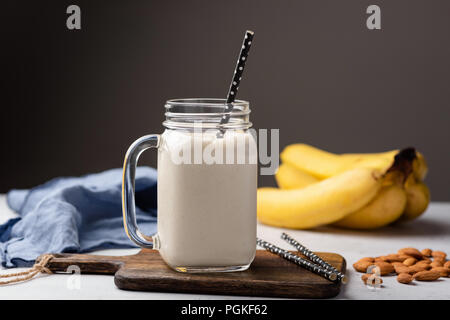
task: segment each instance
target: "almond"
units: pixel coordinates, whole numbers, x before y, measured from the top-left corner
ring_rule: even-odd
[[[365,260],[366,261],[362,260],[364,261],[359,260],[353,264],[353,266],[356,271],[365,273],[367,270],[367,269],[369,266],[374,264],[373,262]]]
[[[403,265],[405,264],[400,263],[400,265],[394,265],[395,272],[398,274],[405,273],[410,273],[410,267]]]
[[[408,256],[402,256],[402,257],[398,254],[390,254],[388,255],[379,257],[382,261],[391,262],[403,262],[406,258]]]
[[[421,252],[415,248],[404,248],[399,250],[398,249],[398,254],[401,255],[407,255],[413,257],[417,259],[422,259],[423,256]]]
[[[412,256],[401,254],[399,254],[399,258],[401,261],[399,262],[402,262],[407,259],[411,257]]]
[[[363,274],[361,278],[364,283],[367,284],[368,284],[367,282],[372,275],[373,278],[373,275],[371,274]],[[380,277],[376,278],[379,279],[380,282],[378,283],[380,284],[384,283],[383,282],[382,278]]]
[[[440,272],[438,271],[428,270],[430,271],[422,271],[418,272],[413,276],[414,278],[415,279],[419,281],[432,281],[437,280],[440,276]]]
[[[375,260],[375,258],[373,257],[364,257],[360,259],[356,262],[368,261],[370,262],[374,262]]]
[[[439,272],[441,277],[448,277],[450,273],[450,270],[444,267],[434,267],[436,268],[432,268],[431,271],[435,271]]]
[[[403,264],[407,266],[411,266],[415,264],[418,261],[414,258],[412,257],[410,258],[409,258],[403,261]]]
[[[390,273],[393,273],[395,270],[393,265],[387,262],[375,262],[374,264],[380,268],[380,275],[386,275]]]
[[[429,265],[433,268],[439,267],[443,267],[444,263],[440,260],[436,260],[434,261]]]
[[[445,255],[447,254],[441,251],[433,251],[432,253],[432,257],[437,258],[439,258],[445,260],[447,255]]]
[[[446,262],[446,259],[441,257],[436,257],[432,260],[438,262],[439,262],[443,264]]]
[[[386,262],[386,260],[385,260],[381,257],[376,257],[374,260],[374,262]]]
[[[431,249],[427,248],[425,249],[424,249],[421,251],[422,255],[427,257],[431,257],[432,251]]]
[[[394,262],[392,263],[391,263],[394,267],[395,268],[397,266],[406,266],[401,262]]]
[[[389,258],[389,262],[402,262],[408,258],[408,256],[404,255],[392,254],[394,255],[390,255],[388,256]]]
[[[408,273],[401,273],[397,276],[397,280],[399,283],[408,284],[413,281],[413,276]]]
[[[415,265],[409,267],[409,273],[415,273],[419,272],[426,271],[432,268],[429,264],[420,264],[416,263]]]

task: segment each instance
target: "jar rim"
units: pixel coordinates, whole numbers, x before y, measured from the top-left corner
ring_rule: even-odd
[[[183,98],[181,99],[171,99],[166,101],[166,108],[179,105],[180,106],[216,106],[214,107],[220,106],[224,108],[227,106],[226,99],[220,98]],[[232,104],[236,107],[248,107],[250,102],[242,100],[235,100]]]
[[[173,99],[166,101],[165,107],[166,111],[165,113],[166,119],[163,123],[164,126],[169,127],[191,127],[193,122],[204,122],[205,127],[216,127],[230,128],[238,126],[239,127],[250,127],[251,125],[248,118],[250,113],[249,102],[242,100],[237,100],[232,103],[233,107],[231,111],[225,112],[227,105],[226,99],[214,98],[189,98],[185,99]],[[229,115],[229,123],[219,125],[220,121],[224,115]]]
[[[237,100],[232,103],[233,109],[229,112],[224,112],[227,106],[226,99],[214,98],[188,98],[186,99],[173,99],[166,101],[165,107],[166,109],[166,116],[175,116],[173,117],[181,116],[194,115],[198,116],[202,115],[209,116],[228,114],[231,116],[250,114],[249,102],[242,100]]]

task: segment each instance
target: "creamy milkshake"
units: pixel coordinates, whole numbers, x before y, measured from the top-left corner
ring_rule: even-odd
[[[256,243],[256,211],[257,165],[251,158],[256,157],[255,142],[250,134],[242,131],[230,131],[225,133],[223,137],[217,137],[216,133],[196,133],[170,130],[166,130],[161,139],[158,155],[158,248],[165,261],[174,268],[231,267],[244,267],[249,265],[254,258]],[[194,153],[202,152],[202,159]],[[212,155],[216,159],[207,159]],[[240,156],[241,164],[237,163]]]

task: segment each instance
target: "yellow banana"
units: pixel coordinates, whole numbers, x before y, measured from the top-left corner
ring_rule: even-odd
[[[381,157],[393,159],[395,155],[400,151],[398,150],[393,150],[389,151],[376,153],[348,153],[338,155],[349,160],[351,160],[361,158],[374,158]]]
[[[337,155],[313,147],[305,144],[294,144],[286,147],[280,155],[282,162],[289,164],[294,167],[302,170],[320,179],[331,177],[341,170],[341,163]]]
[[[285,190],[274,188],[262,188],[258,189],[257,205],[257,211],[258,219],[263,223],[275,226],[282,227],[301,229],[313,228],[318,226],[335,222],[363,207],[374,198],[381,186],[381,173],[377,169],[359,168],[355,168],[301,189]]]
[[[428,187],[422,182],[416,182],[414,178],[409,178],[405,185],[407,200],[406,206],[403,214],[401,217],[402,220],[411,220],[416,218],[426,211],[427,208],[430,201],[430,193]]]
[[[380,153],[369,153],[341,154],[340,156],[347,159],[351,161],[357,161],[357,159],[382,157],[388,159],[394,159],[395,155],[398,154],[399,150],[393,150],[389,151]],[[423,181],[426,176],[428,171],[428,167],[424,157],[422,153],[416,151],[416,159],[413,160],[413,169],[414,177],[419,181]]]
[[[303,171],[293,167],[288,164],[281,164],[275,174],[275,178],[279,187],[283,189],[293,189],[302,188],[314,183],[321,181],[319,179]]]
[[[413,170],[414,176],[417,181],[422,181],[424,180],[426,176],[428,171],[428,167],[424,157],[420,152],[416,152],[417,159],[416,157],[413,162]]]
[[[352,168],[358,167],[375,168],[384,173],[392,164],[395,156],[400,151],[394,150],[378,153],[363,153],[343,154],[339,155],[324,151],[306,144],[294,144],[286,147],[280,155],[282,161],[296,168],[304,171],[320,179],[327,178],[343,172]],[[427,166],[423,155],[416,151],[417,158],[413,162],[413,171],[418,180],[423,180],[427,172]]]
[[[373,229],[385,226],[397,220],[404,212],[407,200],[405,191],[402,185],[397,183],[381,187],[381,189],[372,201],[362,208],[338,221],[335,225],[341,227],[356,229]]]

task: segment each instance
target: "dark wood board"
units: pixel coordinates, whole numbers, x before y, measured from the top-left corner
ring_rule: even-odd
[[[207,294],[234,295],[270,297],[297,298],[328,298],[336,296],[340,289],[340,284],[329,281],[273,254],[263,250],[257,250],[255,259],[248,270],[239,272],[197,274],[176,272],[166,265],[156,250],[143,249],[135,255],[123,256],[106,256],[82,254],[55,254],[48,264],[49,269],[55,272],[65,272],[70,265],[78,265],[82,273],[93,274],[107,274],[114,275],[114,280],[117,287],[126,290]],[[325,253],[317,252],[319,256],[342,272],[345,272],[346,264],[344,257],[334,253]]]

